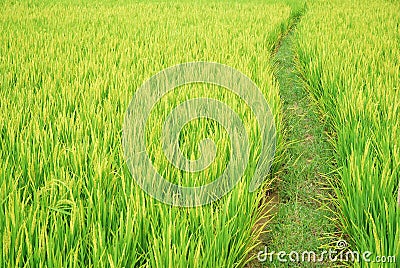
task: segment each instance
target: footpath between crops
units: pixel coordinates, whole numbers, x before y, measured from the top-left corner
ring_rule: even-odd
[[[329,190],[326,186],[327,181],[324,174],[328,174],[333,157],[333,152],[324,132],[324,126],[319,119],[318,114],[300,78],[296,73],[296,63],[294,45],[296,19],[287,34],[280,39],[273,60],[275,68],[275,75],[279,83],[281,97],[283,104],[283,117],[285,142],[288,146],[286,153],[286,160],[273,188],[269,193],[270,211],[273,217],[266,227],[268,231],[261,239],[261,246],[257,247],[258,251],[277,252],[284,251],[288,253],[294,251],[300,254],[305,251],[322,251],[321,247],[330,242],[328,237],[333,233],[335,228],[328,219],[334,216],[325,207],[331,205],[325,199]],[[264,262],[256,258],[246,267],[326,267],[326,263],[305,262],[293,263],[289,262],[281,263],[275,255],[270,262],[270,255]]]

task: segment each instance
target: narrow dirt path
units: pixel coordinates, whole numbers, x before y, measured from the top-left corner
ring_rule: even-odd
[[[280,87],[280,92],[283,103],[284,120],[286,131],[286,140],[290,145],[287,152],[287,162],[277,186],[277,192],[279,199],[277,206],[277,215],[268,227],[272,231],[268,234],[266,243],[270,251],[284,251],[288,252],[295,251],[300,253],[304,251],[317,251],[325,243],[330,242],[323,239],[334,230],[329,218],[333,216],[324,208],[325,204],[323,200],[326,195],[324,174],[329,172],[333,157],[332,149],[324,132],[324,128],[300,79],[296,74],[295,65],[295,57],[293,41],[294,36],[293,29],[282,40],[274,59],[276,66],[276,74]],[[278,266],[309,267],[319,267],[327,265],[314,263],[283,263],[275,262],[268,267]]]
[[[295,251],[300,254],[304,251],[313,251],[317,253],[322,251],[321,246],[329,242],[326,238],[335,230],[329,219],[333,215],[323,207],[329,204],[323,201],[327,193],[324,175],[329,172],[333,157],[331,147],[324,132],[324,128],[300,79],[296,74],[295,67],[295,56],[293,45],[293,26],[291,31],[282,39],[275,54],[274,61],[276,68],[276,76],[280,86],[281,97],[284,104],[284,118],[286,137],[286,142],[290,145],[287,152],[287,160],[276,186],[275,191],[272,195],[276,204],[274,210],[275,216],[267,227],[270,231],[264,238],[263,244],[269,252],[275,252],[284,251],[288,253]],[[273,262],[270,262],[268,254],[268,260],[257,264],[253,263],[252,267],[326,267],[330,264],[311,262],[278,262],[276,254],[273,258]]]

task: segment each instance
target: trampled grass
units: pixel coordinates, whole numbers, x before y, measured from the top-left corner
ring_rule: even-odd
[[[400,256],[400,210],[396,203],[397,190],[399,186],[400,170],[400,93],[399,89],[400,81],[400,30],[399,26],[400,16],[400,4],[395,1],[372,1],[367,4],[361,1],[319,1],[310,5],[308,11],[300,23],[296,37],[298,49],[299,67],[318,106],[324,119],[331,125],[332,143],[336,151],[336,160],[338,168],[338,181],[334,181],[338,219],[343,230],[351,241],[353,248],[361,252],[368,251],[373,252],[372,259],[377,256]],[[371,266],[384,267],[384,263],[370,263]]]
[[[248,181],[244,180],[228,195],[213,205],[191,209],[172,207],[156,201],[147,195],[135,184],[126,167],[121,144],[121,132],[125,111],[136,89],[149,77],[162,69],[179,63],[199,60],[219,62],[234,67],[250,77],[264,93],[275,116],[276,126],[279,134],[281,105],[277,87],[270,68],[270,55],[279,36],[287,25],[291,10],[285,4],[208,2],[204,3],[130,2],[66,1],[58,3],[34,1],[2,3],[0,17],[0,156],[0,197],[2,214],[0,218],[1,266],[78,267],[128,267],[137,266],[160,267],[230,267],[243,265],[257,235],[252,229],[257,218],[260,195],[248,192]],[[195,143],[205,135],[216,140],[218,148],[229,150],[224,140],[225,134],[217,125],[205,119],[190,123],[182,134],[182,143],[189,157],[198,158]],[[242,117],[252,142],[251,149],[253,160],[259,153],[259,140],[253,118],[237,98],[214,87],[209,94],[233,105]],[[193,87],[188,95],[182,89],[163,103],[168,106],[206,91],[200,87]],[[228,159],[222,154],[208,172],[207,179],[217,176]],[[158,152],[159,127],[150,134],[149,147],[151,152]],[[157,123],[168,110],[160,109],[151,122]],[[279,135],[277,157],[279,162],[282,143]],[[154,153],[155,162],[162,161],[162,154]],[[249,177],[256,163],[250,162]],[[194,133],[192,141],[184,138]]]

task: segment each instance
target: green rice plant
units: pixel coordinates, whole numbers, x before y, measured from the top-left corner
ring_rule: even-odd
[[[375,256],[400,256],[400,211],[396,201],[400,175],[400,90],[400,60],[399,2],[392,2],[375,0],[366,4],[361,1],[318,1],[310,5],[306,14],[300,23],[297,33],[297,48],[299,68],[311,94],[320,109],[322,117],[329,123],[332,142],[336,152],[337,181],[332,181],[336,196],[333,200],[337,208],[338,221],[343,231],[352,242],[352,247],[362,252],[369,251],[373,253],[371,260],[375,260]],[[364,262],[357,264],[363,266],[380,267],[393,265],[393,263]]]
[[[271,71],[270,55],[279,37],[286,28],[292,11],[287,5],[258,2],[218,2],[191,3],[110,1],[17,1],[2,3],[0,17],[0,199],[2,215],[0,219],[0,235],[1,243],[0,266],[77,267],[231,267],[244,265],[259,233],[251,231],[257,219],[261,217],[258,204],[263,192],[249,193],[248,185],[260,148],[257,126],[248,108],[235,96],[219,88],[196,86],[166,96],[151,119],[157,127],[152,130],[149,124],[148,147],[156,165],[174,182],[180,174],[165,162],[158,142],[161,128],[156,125],[174,105],[185,99],[207,94],[233,106],[243,120],[251,140],[250,150],[252,159],[243,180],[226,196],[214,204],[191,209],[167,206],[149,197],[134,182],[126,166],[121,145],[122,125],[125,112],[136,89],[147,79],[160,70],[179,63],[193,61],[215,61],[234,67],[250,77],[263,92],[275,117],[278,139],[275,171],[282,159],[281,108],[277,85]],[[213,138],[221,152],[229,149],[223,129],[209,120],[196,120],[187,125],[182,133],[181,144],[186,155],[197,159],[197,141],[205,137]],[[217,177],[229,159],[222,153],[206,172],[205,179]],[[204,183],[189,176],[182,183]]]

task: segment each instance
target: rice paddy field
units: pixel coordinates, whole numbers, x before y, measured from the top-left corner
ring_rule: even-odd
[[[25,0],[0,2],[0,221],[0,267],[271,267],[257,260],[257,249],[270,242],[263,236],[274,217],[267,194],[276,191],[276,184],[284,180],[290,142],[288,137],[280,85],[277,78],[274,57],[287,33],[291,30],[296,73],[318,112],[321,124],[326,124],[325,135],[332,148],[332,161],[320,164],[331,170],[322,176],[327,196],[321,209],[329,211],[334,231],[320,235],[322,239],[330,239],[327,245],[344,238],[352,250],[372,252],[372,256],[394,256],[400,261],[400,205],[397,200],[400,182],[400,2],[374,0],[366,4],[362,1],[302,1],[298,0],[236,1],[131,1]],[[213,203],[195,207],[172,206],[155,199],[141,189],[131,174],[124,156],[123,129],[127,109],[136,91],[149,78],[164,69],[178,64],[196,61],[216,62],[235,68],[252,80],[267,101],[274,120],[276,135],[276,150],[271,169],[260,189],[248,191],[262,153],[262,130],[250,107],[235,93],[215,84],[190,84],[171,90],[154,107],[145,128],[146,150],[154,166],[166,180],[184,186],[197,187],[211,182],[222,174],[232,159],[229,133],[215,120],[204,117],[189,121],[180,131],[179,144],[182,154],[190,160],[198,160],[205,153],[199,145],[206,137],[215,143],[216,155],[211,164],[199,172],[182,171],[170,162],[163,152],[163,124],[174,108],[191,99],[206,97],[227,104],[241,121],[248,138],[248,159],[242,178],[231,191]],[[322,266],[396,267],[397,263],[357,262],[321,263]],[[291,266],[315,267],[315,262],[307,263],[291,262]]]
[[[396,204],[399,185],[400,169],[400,54],[400,3],[395,1],[373,1],[367,5],[356,1],[334,1],[314,4],[302,19],[299,25],[296,39],[299,62],[299,67],[310,91],[324,119],[329,123],[339,180],[332,181],[336,197],[334,201],[337,208],[337,218],[344,231],[348,235],[360,252],[369,251],[376,255],[387,255],[400,256],[400,203]]]

